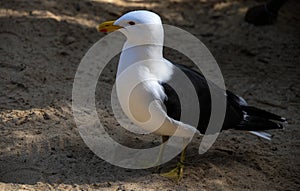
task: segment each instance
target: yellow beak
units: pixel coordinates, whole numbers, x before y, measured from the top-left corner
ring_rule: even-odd
[[[113,21],[108,21],[101,23],[98,27],[98,31],[101,32],[112,32],[121,28],[122,28],[121,26],[113,25],[115,21],[115,20]]]

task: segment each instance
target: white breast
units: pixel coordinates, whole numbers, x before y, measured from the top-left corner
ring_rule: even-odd
[[[131,121],[148,132],[157,134],[170,136],[175,135],[183,137],[191,137],[197,130],[193,127],[175,120],[169,117],[163,108],[163,102],[166,96],[163,88],[159,82],[167,79],[165,73],[160,72],[164,70],[157,70],[156,67],[151,67],[159,63],[152,60],[147,61],[139,62],[131,65],[118,74],[116,82],[116,89],[118,98],[121,106],[124,112]],[[168,73],[173,70],[167,70]]]

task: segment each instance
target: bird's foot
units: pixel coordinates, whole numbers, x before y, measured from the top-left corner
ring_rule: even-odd
[[[160,174],[163,178],[164,177],[168,178],[178,183],[182,178],[183,176],[183,169],[184,165],[180,162],[178,162],[176,167],[170,171],[166,173],[162,173]]]
[[[163,166],[159,165],[155,167],[154,168],[153,172],[156,173],[160,173],[162,169],[162,167]]]

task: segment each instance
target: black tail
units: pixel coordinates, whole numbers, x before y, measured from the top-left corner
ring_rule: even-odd
[[[242,109],[245,114],[244,118],[240,124],[236,127],[236,129],[241,130],[254,131],[258,131],[274,129],[282,129],[284,123],[287,123],[286,119],[277,115],[264,110],[260,109],[250,106],[241,106]]]
[[[241,106],[242,110],[246,112],[248,115],[253,116],[261,117],[267,119],[276,121],[285,123],[287,122],[285,118],[282,117],[277,115],[261,109],[256,108],[252,106]]]

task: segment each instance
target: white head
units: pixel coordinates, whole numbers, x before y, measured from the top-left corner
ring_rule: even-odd
[[[110,21],[100,24],[98,30],[101,32],[110,32],[118,29],[128,38],[126,43],[132,46],[142,45],[147,44],[152,44],[163,45],[163,29],[161,20],[159,16],[155,13],[145,10],[139,10],[137,11],[133,11],[125,14],[115,21]]]

